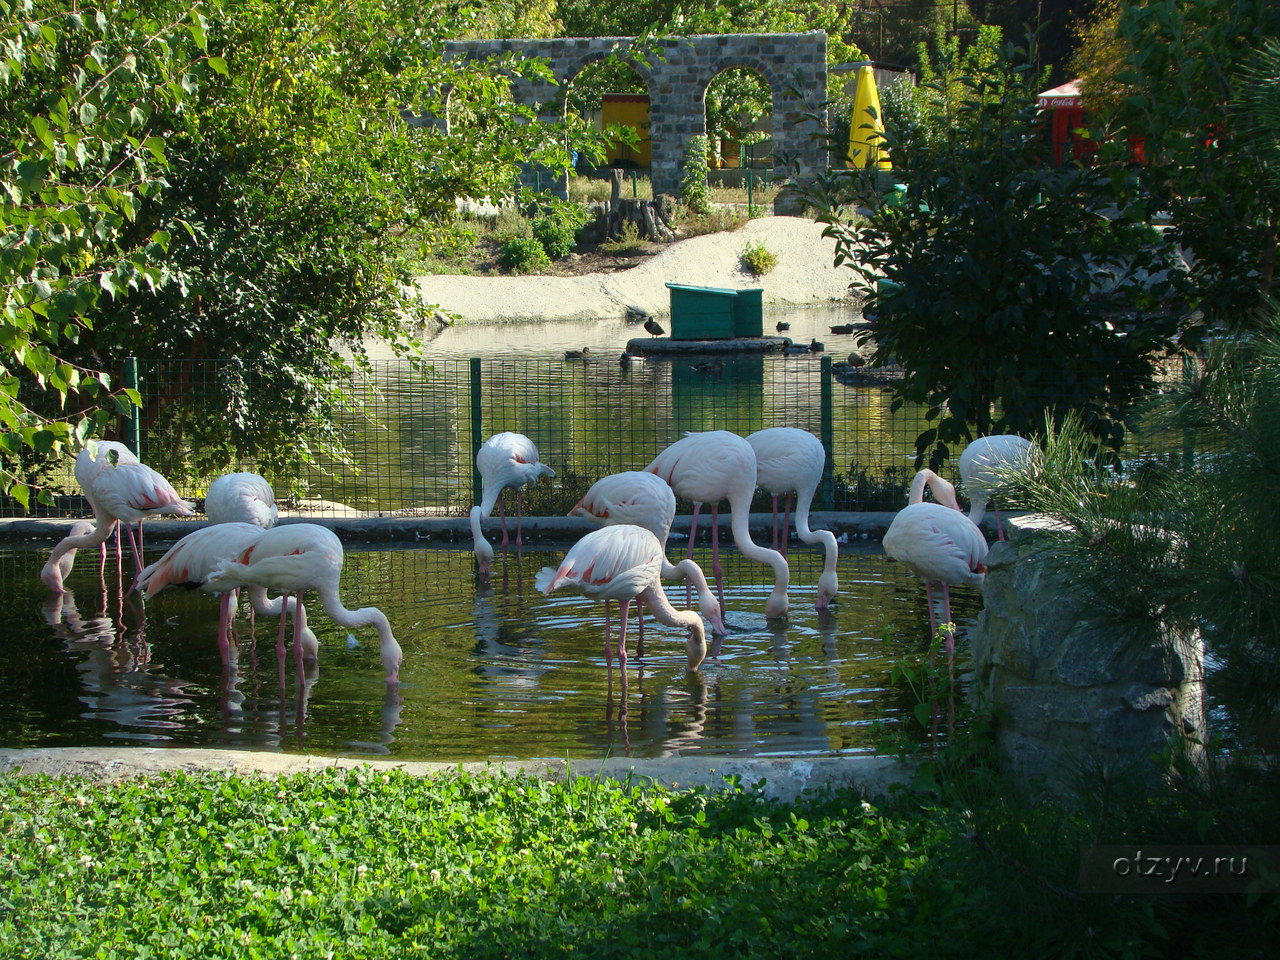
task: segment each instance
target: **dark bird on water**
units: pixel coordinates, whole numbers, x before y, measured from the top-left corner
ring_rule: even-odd
[[[566,350],[563,357],[567,360],[576,359],[585,359],[591,356],[590,347],[585,347],[580,350]]]
[[[817,353],[825,351],[825,345],[813,338],[807,348],[810,352]]]
[[[645,321],[643,328],[654,337],[661,336],[665,334],[664,328],[651,318]]]
[[[808,353],[810,348],[806,345],[796,344],[790,338],[786,338],[782,346],[782,350],[784,354],[793,354]]]
[[[789,322],[779,321],[776,325],[776,331],[781,332],[789,330],[791,326]]]
[[[834,325],[830,327],[830,332],[837,335],[850,334],[854,332],[854,326],[853,322],[848,324]]]
[[[645,359],[641,356],[635,355],[625,351],[619,356],[619,364],[625,367]]]
[[[717,360],[710,360],[692,364],[691,369],[701,373],[718,373],[723,371],[723,361]]]

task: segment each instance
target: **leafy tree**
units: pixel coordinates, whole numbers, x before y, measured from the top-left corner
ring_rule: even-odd
[[[5,492],[26,504],[45,458],[84,441],[137,398],[106,373],[91,346],[104,305],[172,286],[175,275],[168,261],[172,224],[157,224],[145,212],[163,190],[168,163],[165,127],[211,77],[227,69],[222,59],[207,55],[206,22],[200,8],[68,11],[63,4],[0,0],[0,202],[0,464]]]
[[[530,158],[552,164],[568,162],[563,137],[550,126],[522,122],[526,112],[507,95],[508,76],[545,73],[545,64],[511,59],[483,65],[442,59],[440,40],[468,28],[470,19],[443,6],[430,17],[408,0],[348,0],[335,6],[319,0],[256,0],[207,8],[209,44],[225,55],[227,75],[199,90],[187,110],[169,116],[164,136],[173,167],[167,190],[150,198],[139,219],[173,234],[165,268],[179,281],[150,293],[117,297],[79,345],[84,354],[187,362],[209,357],[235,358],[213,379],[183,363],[157,367],[144,410],[148,434],[170,451],[186,451],[197,474],[219,469],[236,456],[253,457],[267,472],[283,475],[296,458],[344,457],[337,413],[348,403],[344,384],[364,363],[363,340],[375,335],[408,352],[408,330],[424,309],[410,286],[411,236],[428,248],[452,234],[456,198],[508,196],[518,162]],[[401,111],[404,105],[459,120],[452,131],[406,123]]]
[[[1126,91],[1118,120],[1132,136],[1143,136],[1149,164],[1142,178],[1153,208],[1170,212],[1177,240],[1192,253],[1193,274],[1208,323],[1232,329],[1252,327],[1264,313],[1260,308],[1275,291],[1274,267],[1280,220],[1280,191],[1256,188],[1267,162],[1266,141],[1250,135],[1249,116],[1235,96],[1248,76],[1259,46],[1280,36],[1280,7],[1264,0],[1209,0],[1199,3],[1152,0],[1139,4],[1121,4],[1115,30],[1124,51],[1124,63],[1112,79]]]
[[[1172,349],[1179,325],[1178,291],[1168,248],[1145,222],[1141,205],[1128,202],[1129,186],[1122,170],[1107,168],[1054,169],[1044,163],[1045,142],[1035,107],[1036,82],[1011,46],[1003,49],[995,62],[975,65],[971,76],[957,79],[967,95],[957,100],[937,89],[938,120],[886,117],[886,140],[905,191],[882,199],[867,171],[836,171],[814,190],[811,200],[837,243],[837,261],[850,265],[874,323],[875,361],[901,363],[906,375],[895,387],[895,404],[924,403],[936,425],[917,438],[918,453],[936,463],[976,433],[1031,433],[1042,427],[1046,409],[1054,420],[1076,411],[1093,436],[1115,449],[1123,442],[1125,417],[1151,384],[1155,359]],[[865,223],[851,224],[842,214],[854,202],[871,210]]]
[[[1276,498],[1252,496],[1257,479],[1280,468],[1280,319],[1272,315],[1256,336],[1214,340],[1201,357],[1186,356],[1182,379],[1156,395],[1144,412],[1151,426],[1183,431],[1203,453],[1195,457],[1174,456],[1144,464],[1126,477],[1083,467],[1096,461],[1096,450],[1073,423],[1049,432],[1043,472],[1017,481],[1020,498],[1029,508],[1058,520],[1040,548],[1063,566],[1093,625],[1141,646],[1155,646],[1172,634],[1201,634],[1210,653],[1209,682],[1215,701],[1229,709],[1236,744],[1275,752],[1278,733],[1276,706],[1280,691],[1280,587],[1273,572],[1280,567]]]

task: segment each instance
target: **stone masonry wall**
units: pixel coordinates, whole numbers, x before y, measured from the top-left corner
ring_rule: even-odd
[[[520,103],[535,106],[541,116],[553,119],[563,115],[565,90],[583,68],[615,52],[627,60],[644,82],[650,95],[651,177],[655,194],[678,195],[685,149],[692,136],[705,133],[705,90],[717,74],[732,67],[746,67],[760,73],[772,92],[774,166],[769,179],[806,182],[826,168],[826,153],[816,136],[826,123],[826,34],[822,31],[791,34],[713,35],[663,38],[656,55],[628,57],[635,37],[457,41],[446,43],[446,55],[479,59],[513,52],[525,57],[547,59],[556,82],[513,84],[512,96]],[[799,204],[784,193],[774,208],[778,214],[798,214]],[[533,170],[525,175],[532,184]]]
[[[1170,637],[1160,645],[1134,650],[1118,637],[1105,635],[1083,622],[1081,602],[1072,597],[1058,570],[1031,555],[1036,537],[1044,537],[1043,518],[1024,517],[1008,524],[1010,540],[994,544],[989,554],[984,603],[972,640],[975,674],[972,693],[981,712],[995,712],[997,747],[1007,769],[1017,780],[1031,785],[1042,780],[1052,791],[1069,792],[1082,776],[1090,778],[1107,769],[1152,786],[1166,773],[1157,756],[1176,736],[1204,737],[1202,688],[1203,646],[1199,637]]]

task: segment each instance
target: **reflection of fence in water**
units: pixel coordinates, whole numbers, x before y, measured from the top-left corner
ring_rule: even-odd
[[[439,360],[420,366],[408,361],[374,361],[372,376],[351,385],[356,404],[337,425],[355,464],[297,464],[291,477],[271,477],[278,490],[305,489],[321,515],[343,509],[462,516],[478,498],[473,472],[474,450],[485,437],[506,429],[530,435],[558,477],[529,491],[529,513],[563,514],[600,475],[643,467],[662,449],[688,431],[726,429],[745,435],[764,426],[797,426],[822,438],[830,450],[830,476],[819,492],[816,507],[843,510],[896,510],[915,463],[915,437],[929,425],[919,406],[891,410],[891,393],[883,386],[848,387],[831,379],[829,359],[806,355],[650,358],[626,365],[607,357],[572,360],[553,358]],[[142,394],[161,413],[139,439],[143,459],[174,480],[183,496],[199,497],[218,469],[217,435],[227,414],[218,405],[228,380],[253,391],[253,369],[237,361],[139,363]],[[1180,449],[1182,437],[1136,437],[1133,446],[1147,455]],[[164,416],[180,393],[188,399],[187,414],[180,419]],[[56,480],[72,495],[77,490],[68,470]],[[0,513],[21,514],[16,504],[5,501]],[[233,462],[228,469],[257,469],[252,462]]]

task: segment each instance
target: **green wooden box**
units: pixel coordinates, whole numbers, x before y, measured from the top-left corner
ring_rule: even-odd
[[[734,302],[734,337],[759,337],[763,335],[762,288],[744,288],[736,291]]]
[[[665,284],[670,290],[671,325],[670,337],[674,340],[732,339],[736,334],[735,304],[737,297],[737,290],[677,284],[669,282]]]

